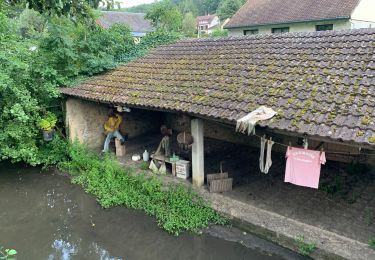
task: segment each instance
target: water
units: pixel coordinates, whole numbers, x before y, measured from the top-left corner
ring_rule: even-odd
[[[271,256],[243,246],[239,243],[231,242],[205,234],[198,236],[187,233],[182,234],[178,237],[172,236],[157,227],[154,219],[145,215],[140,211],[129,210],[122,207],[103,209],[99,206],[93,197],[83,191],[81,187],[70,184],[68,177],[46,172],[41,172],[38,168],[16,165],[0,164],[0,245],[18,250],[18,259],[61,259],[65,260],[72,259],[164,259],[254,259],[283,259],[276,256]]]

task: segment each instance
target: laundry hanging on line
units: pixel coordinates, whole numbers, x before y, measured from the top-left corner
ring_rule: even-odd
[[[285,181],[296,185],[318,189],[321,169],[321,165],[326,163],[325,151],[318,151],[298,148],[292,147],[287,148],[286,156],[287,160],[286,164],[285,177]]]
[[[255,134],[255,126],[258,121],[268,120],[277,114],[272,108],[264,107],[266,106],[262,106],[257,109],[253,111],[245,116],[237,120],[236,128],[236,132],[247,133],[248,135],[253,134]]]
[[[274,144],[275,143],[271,140],[266,140],[263,136],[261,139],[261,146],[259,162],[260,162],[260,171],[263,173],[268,174],[269,170],[272,165],[272,161],[271,157],[272,147]],[[266,143],[267,143],[266,161],[264,165],[264,155]]]

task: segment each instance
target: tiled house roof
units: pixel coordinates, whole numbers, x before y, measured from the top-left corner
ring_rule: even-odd
[[[312,21],[344,18],[349,19],[360,0],[248,0],[233,17],[226,26],[226,28],[231,28],[260,25],[273,24],[279,24],[293,22]]]
[[[197,26],[198,24],[203,22],[204,23],[210,24],[217,16],[215,15],[208,15],[204,16],[199,16],[196,18]]]
[[[103,11],[101,12],[102,16],[97,20],[97,24],[98,24],[104,28],[108,28],[117,23],[126,25],[134,32],[149,32],[153,31],[153,28],[150,22],[144,18],[145,14],[143,13],[115,12],[117,11]]]
[[[121,66],[116,69],[95,77],[75,88],[65,88],[61,91],[67,95],[104,102],[125,104],[131,106],[170,111],[180,111],[227,122],[234,122],[263,104],[277,111],[278,115],[271,120],[261,122],[260,126],[296,133],[367,144],[372,143],[375,129],[375,29],[301,33],[294,33],[263,35],[248,37],[186,40],[156,49],[145,57]]]

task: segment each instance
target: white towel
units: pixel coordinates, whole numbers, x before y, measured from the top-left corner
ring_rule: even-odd
[[[272,108],[264,107],[266,106],[262,106],[257,109],[243,117],[238,120],[237,119],[236,130],[237,132],[246,133],[246,131],[248,135],[253,134],[255,134],[255,126],[258,121],[268,120],[277,114]]]

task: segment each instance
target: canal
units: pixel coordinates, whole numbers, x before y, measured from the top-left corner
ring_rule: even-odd
[[[6,164],[0,164],[0,245],[16,249],[18,253],[17,260],[61,259],[65,260],[72,259],[164,259],[249,259],[258,260],[268,259],[272,260],[281,259],[300,259],[300,257],[291,252],[255,238],[258,247],[264,250],[244,245],[248,241],[253,241],[251,237],[235,238],[242,235],[242,231],[238,234],[231,232],[227,227],[197,235],[185,233],[177,237],[168,234],[158,227],[154,219],[141,212],[119,207],[108,209],[102,209],[91,195],[85,193],[80,186],[71,184],[69,178],[50,172],[43,172],[38,168],[26,166]],[[268,248],[271,252],[265,252],[264,248]],[[226,237],[231,237],[230,242]]]

